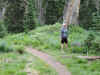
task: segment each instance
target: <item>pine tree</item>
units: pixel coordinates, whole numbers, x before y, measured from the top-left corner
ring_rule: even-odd
[[[93,14],[93,18],[91,27],[90,28],[91,30],[100,31],[100,4],[99,6],[99,10],[95,13]],[[99,0],[99,2],[100,2],[100,1]]]
[[[95,0],[81,0],[81,3],[79,15],[79,19],[80,23],[82,26],[83,27],[86,29],[90,29],[88,28],[91,27],[93,17],[93,13],[96,12],[96,5],[94,1]]]
[[[24,22],[23,24],[24,16],[25,9],[24,6],[24,1],[22,0],[8,0],[8,4],[6,10],[4,22],[6,23],[4,24],[8,26],[7,27],[8,32],[22,32],[24,29]]]

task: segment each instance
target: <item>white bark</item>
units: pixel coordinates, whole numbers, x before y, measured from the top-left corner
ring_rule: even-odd
[[[4,16],[6,10],[5,6],[3,9],[2,7],[2,16]]]
[[[38,19],[41,25],[42,23],[42,26],[45,22],[44,13],[44,8],[42,6],[43,0],[37,0],[38,4],[37,2],[38,6],[37,4],[38,8]]]
[[[5,14],[6,8],[4,6],[0,12],[0,19],[3,19]]]
[[[78,20],[79,12],[80,4],[80,0],[69,0],[68,3],[69,4],[66,4],[65,8],[66,10],[64,14],[63,20],[65,20],[62,22],[66,23],[67,27],[69,24],[78,24]]]
[[[0,20],[2,17],[2,12],[0,10]]]
[[[70,0],[68,0],[65,5],[64,8],[63,20],[64,21],[62,22],[67,24],[69,12],[68,13],[69,9]]]
[[[5,2],[2,0],[0,2],[0,19],[3,19],[4,17],[5,12],[6,10],[7,2]]]
[[[78,21],[79,14],[80,4],[80,0],[75,0],[73,5],[72,14],[70,21],[70,24],[79,24]]]

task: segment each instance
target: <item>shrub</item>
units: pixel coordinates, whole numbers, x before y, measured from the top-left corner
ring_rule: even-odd
[[[100,72],[100,68],[99,64],[100,66],[100,61],[94,61],[89,65],[93,65],[91,66],[89,66],[89,70],[92,71],[96,71]]]
[[[23,24],[24,16],[25,9],[24,6],[25,8],[24,1],[22,0],[13,0],[15,1],[11,0],[13,1],[9,0],[8,1],[8,6],[7,4],[5,15],[4,22],[8,28],[6,29],[10,32],[20,32],[24,30],[24,22]]]
[[[0,38],[6,35],[7,31],[6,33],[6,28],[3,22],[4,21],[0,21]]]
[[[19,53],[20,54],[22,54],[26,51],[24,51],[25,49],[23,45],[15,45],[14,47],[15,49],[13,50]]]
[[[71,25],[68,27],[69,31],[69,32],[73,33],[71,32],[75,32],[81,33],[85,32],[85,30],[79,26],[75,25]]]
[[[100,54],[100,40],[97,40],[93,41],[91,49],[91,53]]]
[[[3,39],[0,43],[0,52],[9,52],[14,50],[14,47],[12,46],[13,45],[4,40]]]
[[[100,40],[95,38],[97,37],[99,36],[97,36],[91,32],[88,36],[86,40],[84,42],[85,49],[89,51],[89,52],[94,54],[100,52],[99,49],[100,51]]]
[[[77,59],[77,62],[80,64],[87,64],[89,62],[85,59]]]
[[[92,25],[90,27],[91,30],[99,31],[100,29],[100,12],[97,12],[93,14],[93,18]]]
[[[91,33],[90,33],[87,38],[84,42],[85,49],[87,53],[90,51],[93,43],[93,41],[95,38],[93,34]]]

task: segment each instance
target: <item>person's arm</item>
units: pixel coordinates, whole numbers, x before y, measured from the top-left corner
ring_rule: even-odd
[[[62,31],[63,29],[61,27],[61,38],[63,33]]]

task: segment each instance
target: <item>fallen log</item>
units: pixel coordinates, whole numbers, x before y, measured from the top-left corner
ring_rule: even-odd
[[[100,56],[76,56],[79,58],[84,59],[93,60],[100,59]]]
[[[63,56],[65,55],[61,56],[64,58],[71,58],[76,57],[77,58],[90,60],[95,60],[100,59],[100,56],[65,56],[67,55]]]

